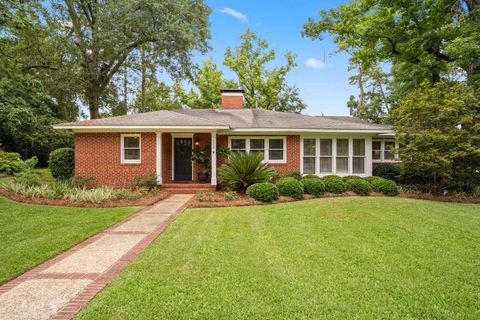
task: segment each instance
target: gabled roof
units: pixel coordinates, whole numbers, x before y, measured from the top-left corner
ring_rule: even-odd
[[[332,131],[353,131],[383,133],[387,133],[391,130],[390,126],[370,123],[354,117],[338,116],[311,116],[299,114],[256,109],[223,110],[219,109],[181,109],[169,111],[165,110],[99,119],[82,121],[57,125],[55,129],[81,129],[96,128],[109,129],[136,128],[140,129],[163,128],[197,128],[228,130],[241,132],[252,131]]]

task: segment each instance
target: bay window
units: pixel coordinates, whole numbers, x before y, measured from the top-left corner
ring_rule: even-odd
[[[236,152],[257,153],[261,154],[265,162],[274,163],[286,163],[286,137],[229,137],[229,147],[232,151]]]

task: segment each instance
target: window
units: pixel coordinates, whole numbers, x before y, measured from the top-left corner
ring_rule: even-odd
[[[349,140],[347,139],[337,139],[336,165],[336,173],[339,174],[348,174],[348,169],[349,147]]]
[[[121,163],[141,163],[141,141],[140,135],[129,134],[127,135],[121,135]]]
[[[229,141],[229,145],[231,150],[237,152],[258,153],[262,154],[263,158],[265,162],[276,163],[285,163],[286,159],[285,151],[286,145],[286,141],[285,137],[232,137]]]
[[[303,142],[303,172],[306,174],[315,174],[316,172],[316,164],[315,166],[316,160],[316,139],[304,139]]]
[[[326,173],[332,173],[332,140],[330,139],[320,139],[320,172],[321,174]]]
[[[397,160],[397,156],[395,150],[396,146],[396,142],[393,140],[375,140],[373,141],[372,142],[372,157],[373,161],[381,162],[384,161],[393,161]]]
[[[353,139],[353,174],[364,174],[365,172],[365,140],[363,139]]]

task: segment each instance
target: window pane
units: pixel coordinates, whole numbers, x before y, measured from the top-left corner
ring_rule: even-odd
[[[364,172],[364,165],[365,159],[362,157],[354,157],[353,160],[353,173],[356,174],[363,174]]]
[[[315,154],[316,140],[314,139],[304,139],[304,155],[307,156],[315,156],[316,152]]]
[[[251,151],[253,149],[259,150],[257,149],[263,150],[264,148],[264,139],[251,139],[250,142],[250,147]]]
[[[337,139],[337,156],[348,156],[349,154],[349,140],[347,139]]]
[[[372,150],[372,159],[375,160],[380,160],[381,158],[381,151],[379,150]]]
[[[125,149],[124,152],[124,159],[127,160],[140,160],[140,149]]]
[[[381,150],[381,141],[372,141],[372,150]]]
[[[363,139],[353,139],[353,156],[364,156],[365,154],[365,140]]]
[[[348,157],[337,157],[336,160],[336,172],[339,173],[348,173]]]
[[[283,160],[283,151],[281,150],[269,150],[269,160]]]
[[[250,150],[250,153],[257,153],[261,154],[263,159],[265,159],[264,152],[263,150]]]
[[[331,156],[332,154],[332,140],[330,139],[321,139],[320,142],[320,155],[323,156]]]
[[[385,160],[394,160],[394,156],[395,142],[393,141],[385,141],[384,159]]]
[[[232,139],[231,142],[231,149],[245,149],[246,147],[246,140],[244,139]]]
[[[331,173],[332,171],[332,158],[330,157],[321,157],[320,160],[320,173]]]
[[[269,148],[272,149],[283,149],[283,139],[269,139]]]
[[[124,148],[139,148],[140,144],[140,137],[130,137],[126,136],[128,137],[124,137]]]
[[[306,174],[315,174],[315,157],[304,157],[303,160],[303,173]]]

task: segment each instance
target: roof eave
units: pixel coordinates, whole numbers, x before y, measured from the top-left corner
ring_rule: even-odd
[[[227,130],[231,128],[228,126],[137,126],[101,126],[97,125],[93,126],[79,125],[54,125],[52,129],[60,130],[87,131],[101,131],[105,132],[114,131],[136,131],[157,130],[159,131],[166,130]]]

